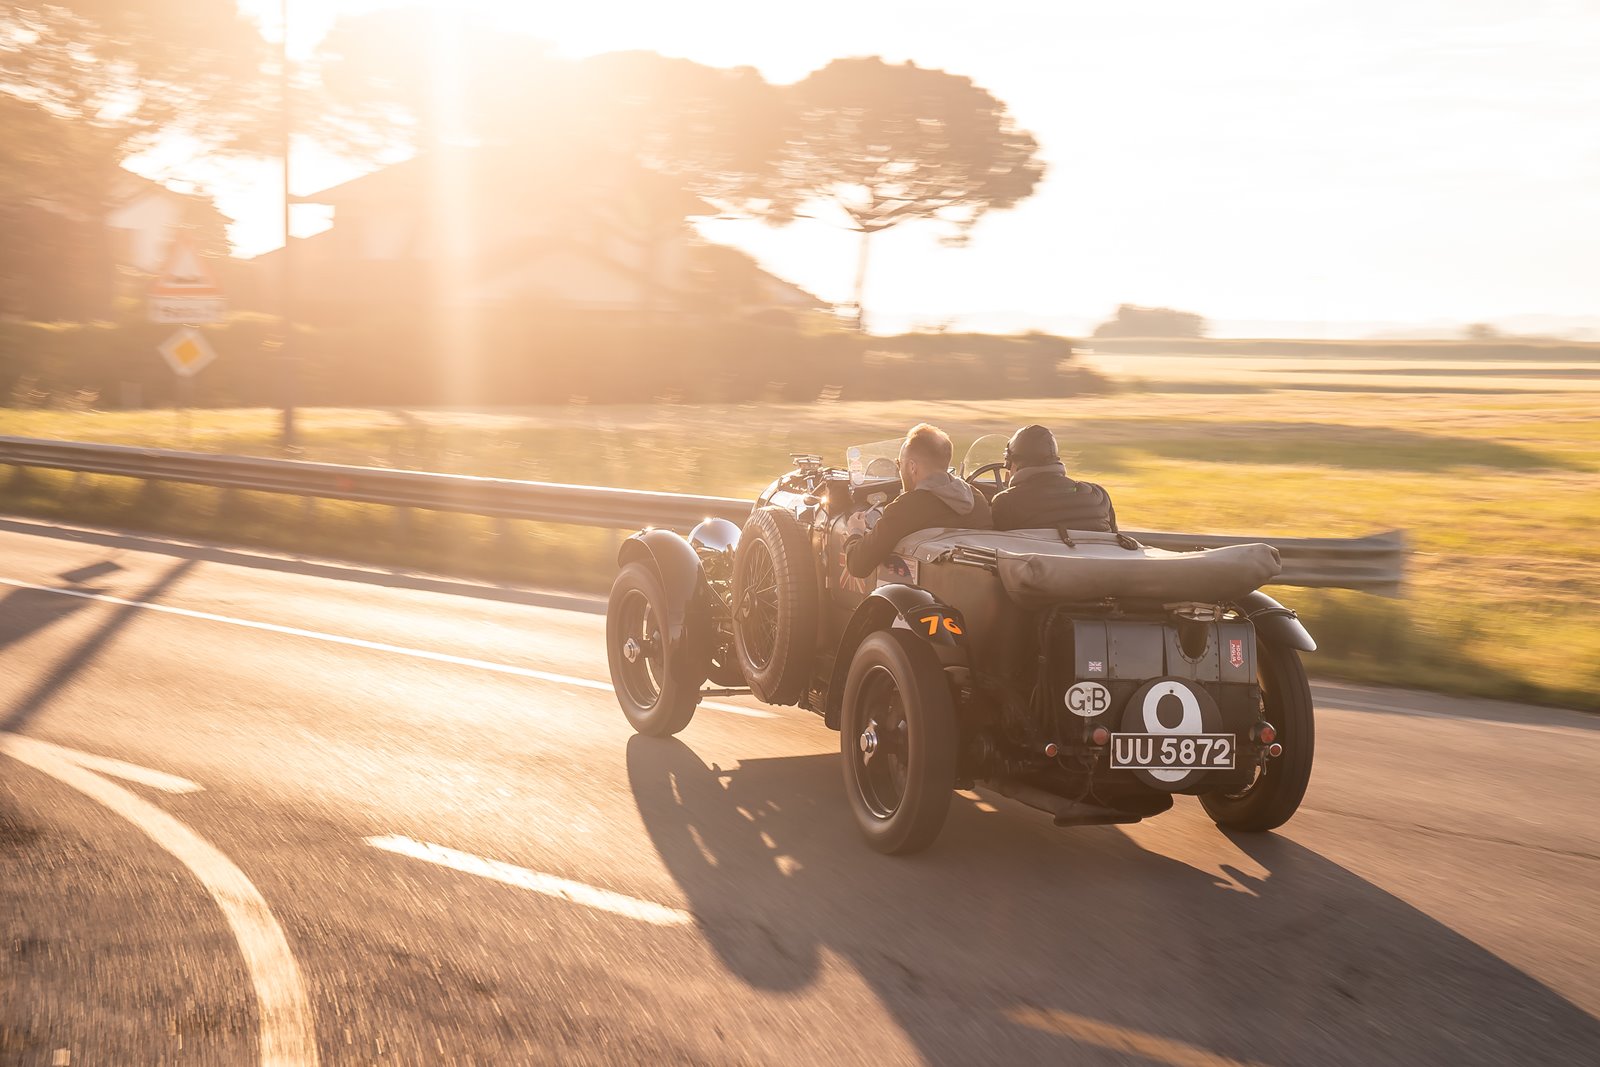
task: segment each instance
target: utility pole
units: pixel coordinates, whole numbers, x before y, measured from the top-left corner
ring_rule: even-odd
[[[281,446],[286,449],[294,448],[297,443],[295,412],[298,373],[297,358],[293,343],[293,288],[294,276],[292,262],[290,167],[292,129],[291,74],[289,51],[289,0],[280,0],[281,28],[280,59],[280,85],[283,195],[282,212],[283,247],[281,269],[279,374],[282,393]]]

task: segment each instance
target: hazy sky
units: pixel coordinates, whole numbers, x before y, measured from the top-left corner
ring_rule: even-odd
[[[1035,195],[1016,209],[987,217],[966,249],[945,249],[927,229],[903,228],[876,240],[868,294],[870,320],[877,328],[944,321],[1001,329],[1095,322],[1121,302],[1174,305],[1224,321],[1361,322],[1475,321],[1530,314],[1600,315],[1600,0],[1338,0],[1207,0],[902,2],[819,0],[783,5],[754,0],[535,3],[438,0],[549,41],[567,55],[640,47],[720,65],[754,65],[773,81],[793,81],[837,56],[876,54],[969,75],[1009,104],[1018,122],[1038,136],[1051,171]],[[708,232],[753,251],[768,267],[831,300],[847,298],[854,262],[854,236],[814,222],[779,230],[728,221]],[[225,211],[241,217],[234,238],[245,254],[277,244],[273,178],[216,189]],[[295,41],[306,48],[338,13],[387,6],[367,0],[291,0]],[[344,176],[308,160],[302,192]],[[244,0],[246,9],[276,9],[276,1]]]

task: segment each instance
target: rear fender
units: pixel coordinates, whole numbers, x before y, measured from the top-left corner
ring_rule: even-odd
[[[697,553],[687,539],[668,529],[647,529],[634,534],[623,542],[618,555],[619,567],[641,561],[653,566],[659,578],[666,600],[664,621],[669,649],[682,647],[686,625],[693,616],[705,610],[707,590],[702,564]]]
[[[1256,591],[1235,600],[1232,606],[1253,623],[1257,633],[1273,644],[1306,652],[1316,652],[1316,643],[1295,612],[1264,593]]]
[[[844,687],[856,649],[869,634],[882,629],[903,628],[932,645],[943,666],[969,667],[968,647],[964,621],[959,611],[940,602],[927,590],[901,584],[888,584],[877,587],[855,609],[844,629],[833,665],[824,712],[824,722],[831,729],[839,729]]]

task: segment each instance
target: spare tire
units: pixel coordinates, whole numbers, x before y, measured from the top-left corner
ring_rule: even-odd
[[[807,533],[791,513],[773,505],[756,509],[744,525],[736,555],[732,585],[733,624],[737,662],[753,694],[769,704],[795,704],[804,696],[813,666],[820,608],[818,579]]]

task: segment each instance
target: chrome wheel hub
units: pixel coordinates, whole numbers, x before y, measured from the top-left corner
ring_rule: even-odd
[[[640,657],[642,649],[637,639],[630,637],[625,643],[622,651],[625,658],[629,663],[636,663]]]
[[[879,741],[877,730],[877,724],[875,720],[871,720],[860,736],[859,745],[864,757],[864,763],[869,762],[878,749]]]

